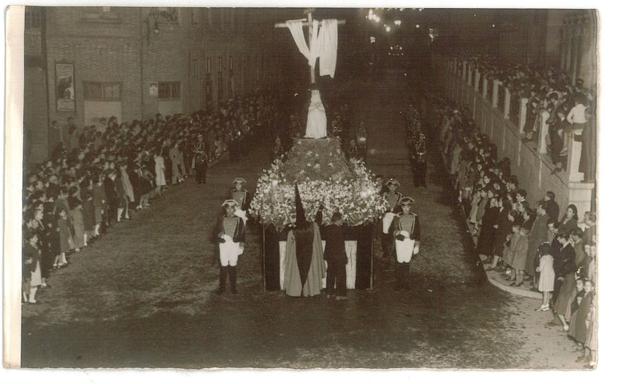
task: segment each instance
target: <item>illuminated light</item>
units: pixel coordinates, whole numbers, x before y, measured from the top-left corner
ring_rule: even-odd
[[[388,32],[390,32],[391,31],[391,27],[387,25],[385,27],[385,31]]]
[[[491,26],[492,28],[496,28],[494,27],[497,25],[493,24]]]
[[[418,30],[420,28],[420,24],[416,24],[415,28],[416,27]]]
[[[378,16],[375,16],[374,20],[377,24],[378,23],[381,21],[381,18]]]
[[[402,20],[394,20],[394,24],[397,26],[400,26],[402,22],[400,21]]]
[[[372,43],[372,44],[376,42],[376,38],[374,36],[370,36],[370,43]]]

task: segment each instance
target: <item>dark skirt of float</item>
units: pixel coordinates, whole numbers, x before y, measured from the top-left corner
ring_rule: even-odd
[[[288,237],[288,230],[279,231],[272,225],[262,226],[262,268],[264,289],[267,291],[278,291],[283,288],[282,284],[284,276],[280,276],[283,269],[281,253],[285,251],[285,243]],[[345,234],[347,240],[353,240],[357,242],[356,253],[356,268],[355,289],[367,289],[372,288],[373,270],[373,241],[374,227],[371,223],[364,226],[346,227]]]

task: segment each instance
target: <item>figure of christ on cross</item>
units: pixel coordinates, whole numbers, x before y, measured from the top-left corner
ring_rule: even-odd
[[[320,59],[320,69],[321,75],[329,75],[333,78],[336,66],[337,44],[337,26],[340,24],[345,24],[345,20],[336,20],[330,19],[319,22],[312,17],[312,8],[305,11],[307,18],[299,20],[289,20],[284,23],[279,23],[275,24],[275,28],[288,28],[292,34],[295,42],[300,51],[308,60],[309,64],[311,87],[311,98],[308,113],[305,138],[310,138],[319,139],[327,136],[327,120],[324,106],[321,99],[320,92],[316,85],[315,65],[318,58]],[[308,35],[309,45],[305,40],[303,28],[308,27]]]

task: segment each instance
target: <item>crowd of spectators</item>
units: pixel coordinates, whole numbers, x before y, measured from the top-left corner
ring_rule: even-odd
[[[168,185],[181,183],[194,175],[198,183],[205,182],[207,166],[228,152],[231,160],[236,160],[248,152],[252,142],[270,134],[277,117],[280,98],[271,92],[256,92],[244,97],[234,97],[208,109],[189,114],[178,114],[163,118],[160,114],[152,119],[119,123],[115,117],[103,120],[94,125],[78,128],[73,119],[69,117],[66,127],[59,128],[56,121],[51,126],[62,131],[61,140],[48,161],[27,170],[23,196],[23,302],[36,304],[37,289],[50,287],[49,280],[53,270],[69,265],[70,257],[108,232],[115,223],[130,219],[135,211],[149,208],[152,200],[162,194]]]
[[[432,107],[428,115],[428,124],[435,128],[451,183],[457,196],[457,204],[462,208],[475,243],[477,252],[486,270],[499,275],[514,287],[539,291],[543,294],[543,300],[537,311],[552,313],[554,318],[549,324],[558,325],[580,346],[583,354],[577,359],[592,367],[596,361],[596,331],[594,289],[596,281],[596,213],[586,211],[581,219],[575,205],[568,205],[561,215],[553,191],[547,191],[542,201],[529,202],[527,191],[520,187],[516,176],[511,173],[510,160],[506,158],[498,159],[496,146],[475,125],[467,111],[461,111],[441,98],[433,97],[430,103]]]
[[[526,110],[523,141],[536,141],[540,132],[537,122],[542,111],[546,111],[549,116],[547,121],[548,131],[545,139],[552,161],[555,165],[554,174],[566,168],[567,146],[567,138],[569,134],[574,135],[574,140],[582,142],[582,149],[579,166],[579,171],[583,173],[586,180],[594,180],[596,163],[596,127],[594,121],[596,108],[595,89],[585,85],[583,79],[579,78],[574,81],[563,71],[548,67],[507,63],[495,57],[486,55],[463,58],[491,82],[493,79],[501,81],[501,87],[508,88],[511,96],[510,109],[510,117],[519,125],[519,102],[523,97],[528,100]],[[459,71],[463,69],[463,61],[458,61]],[[488,88],[488,93],[493,92],[491,84]]]
[[[427,158],[427,143],[425,134],[422,129],[422,116],[418,109],[411,105],[410,105],[404,114],[404,118],[406,126],[406,142],[408,149],[408,155],[412,170],[414,185],[416,187],[422,187],[426,188]]]

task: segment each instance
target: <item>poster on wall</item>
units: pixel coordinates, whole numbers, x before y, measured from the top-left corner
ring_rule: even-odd
[[[57,111],[62,112],[75,112],[75,92],[74,69],[74,65],[71,63],[55,63],[56,81],[55,87],[56,99],[56,103]]]
[[[149,95],[152,97],[158,97],[158,83],[151,83],[149,87]]]

